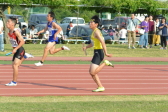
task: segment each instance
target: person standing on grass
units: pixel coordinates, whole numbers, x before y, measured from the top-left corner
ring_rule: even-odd
[[[91,40],[92,38],[93,43],[91,43],[85,47],[83,47],[84,52],[85,50],[94,46],[94,51],[94,55],[91,62],[89,72],[96,84],[97,84],[98,88],[92,91],[95,92],[100,92],[105,91],[105,89],[100,81],[99,76],[98,78],[98,74],[106,64],[107,66],[111,66],[115,67],[107,60],[104,60],[104,61],[100,66],[100,64],[103,60],[104,58],[104,52],[107,57],[111,57],[112,55],[107,53],[106,44],[105,46],[104,38],[101,33],[101,32],[98,28],[98,27],[100,24],[100,20],[98,16],[93,16],[91,19],[90,23],[90,27],[93,31],[91,35]],[[94,45],[93,44],[94,42]]]
[[[135,45],[136,37],[136,31],[138,27],[138,20],[136,19],[134,14],[131,14],[131,17],[132,18],[128,19],[127,23],[127,27],[128,41],[128,47],[130,50],[131,38],[132,40],[132,49],[136,49],[134,45]]]
[[[16,18],[12,18],[12,17],[7,20],[7,24],[6,25],[9,30],[8,36],[10,37],[10,41],[12,45],[13,48],[12,53],[13,55],[14,53],[12,61],[13,75],[13,80],[9,83],[5,85],[7,86],[15,86],[17,85],[18,69],[21,64],[25,59],[25,58],[29,58],[27,57],[26,56],[25,51],[23,47],[22,46],[24,45],[24,41],[23,38],[18,30],[15,30],[15,26],[17,22]]]
[[[148,20],[149,24],[149,29],[148,36],[148,40],[150,47],[151,48],[152,48],[153,40],[154,31],[155,27],[155,23],[153,19],[153,16],[151,14],[149,17],[149,22]]]
[[[164,49],[166,50],[167,49],[167,45],[166,38],[168,36],[167,27],[168,29],[168,24],[166,23],[166,19],[164,16],[161,21],[161,24],[159,25],[159,29],[162,30],[161,41],[161,49],[160,47],[161,50]]]
[[[4,38],[3,29],[4,29],[3,25],[3,21],[1,20],[0,20],[0,52],[5,52],[4,47]]]
[[[155,25],[154,29],[153,42],[154,45],[157,46],[160,44],[160,38],[159,31],[159,27],[160,23],[158,18],[155,19],[155,23],[154,27]]]
[[[47,20],[48,22],[46,27],[44,27],[46,28],[42,30],[37,33],[39,36],[39,34],[47,31],[48,29],[49,33],[49,36],[48,43],[45,48],[44,51],[43,56],[41,61],[37,63],[34,64],[37,66],[43,66],[43,63],[47,56],[49,51],[50,51],[50,54],[54,54],[60,51],[65,50],[70,50],[68,47],[64,46],[60,47],[62,48],[57,48],[56,50],[55,46],[57,41],[58,43],[58,39],[57,35],[62,31],[62,28],[53,21],[55,17],[54,13],[53,12],[49,12],[47,16]]]
[[[149,22],[149,17],[147,16],[145,16],[145,19],[142,23],[141,21],[141,25],[140,23],[141,28],[145,30],[144,34],[141,35],[139,41],[140,48],[142,48],[142,50],[144,45],[147,50],[148,48],[148,36],[149,28],[149,24],[148,20]]]

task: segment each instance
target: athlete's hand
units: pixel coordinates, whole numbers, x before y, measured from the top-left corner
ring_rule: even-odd
[[[112,57],[112,54],[104,54],[108,57]]]
[[[15,54],[17,50],[18,49],[13,49],[12,52],[12,54]]]
[[[37,34],[39,37],[40,33],[40,32],[38,32]]]
[[[88,48],[85,47],[83,47],[83,51],[84,51]]]

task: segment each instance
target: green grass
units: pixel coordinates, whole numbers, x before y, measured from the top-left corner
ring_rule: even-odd
[[[140,48],[134,49],[128,49],[128,46],[126,45],[116,44],[112,45],[110,44],[105,45],[107,46],[108,53],[114,54],[113,55],[113,57],[168,57],[168,50],[161,50],[160,51],[159,46],[154,46],[153,48],[149,49],[138,49]],[[56,45],[57,48],[62,47],[60,46],[64,45],[68,46],[71,50],[72,51],[65,51],[59,52],[53,55],[49,55],[49,56],[66,57],[83,57],[85,56],[83,51],[82,50],[82,44],[60,44]],[[46,44],[25,44],[24,47],[26,51],[26,52],[31,53],[36,56],[42,56],[43,54],[43,49],[45,48]],[[6,53],[10,52],[12,49],[11,45],[9,44],[5,44],[5,47]],[[87,49],[88,57],[94,56],[93,55],[93,48],[89,48],[91,49]],[[5,53],[1,52],[0,51],[0,56],[5,55]]]
[[[168,95],[145,95],[147,96],[139,95],[125,96],[119,95],[121,96],[54,96],[34,97],[0,97],[0,108],[1,112],[167,112],[168,110],[168,103],[167,98],[168,100]]]
[[[126,61],[122,62],[111,62],[115,65],[122,64],[127,64],[142,65],[168,65],[168,62],[163,62],[157,61],[159,62],[155,61],[157,62],[149,61],[151,62],[137,61],[139,62],[133,61]],[[45,61],[44,64],[89,64],[92,62],[88,61]],[[39,62],[37,61],[27,61],[27,60],[22,63],[24,64],[33,64]],[[6,61],[0,60],[0,64],[12,64],[12,61]]]

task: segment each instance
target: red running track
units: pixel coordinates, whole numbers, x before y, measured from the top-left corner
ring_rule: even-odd
[[[99,92],[95,93],[91,91],[97,87],[93,81],[88,73],[89,65],[45,65],[41,67],[37,67],[33,65],[23,65],[19,67],[18,85],[14,87],[9,87],[4,85],[12,80],[12,69],[11,65],[0,65],[0,96],[44,96],[48,95],[57,96],[85,95],[145,95],[158,94],[162,95],[164,94],[168,94],[168,65],[115,65],[115,69],[107,66],[98,74],[106,90],[105,92]]]

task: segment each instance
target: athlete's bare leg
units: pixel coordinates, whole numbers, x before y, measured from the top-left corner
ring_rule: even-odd
[[[12,64],[13,70],[13,81],[16,82],[17,82],[18,72],[18,68],[24,60],[24,58],[21,59],[21,60],[17,58],[16,57]]]
[[[90,74],[95,82],[98,86],[99,87],[103,87],[101,82],[97,74],[99,72],[100,72],[105,65],[105,63],[101,64],[100,66],[92,63],[90,65],[90,71],[89,69]]]
[[[46,46],[44,50],[43,56],[41,61],[42,61],[43,63],[46,58],[48,54],[48,52],[54,45],[55,47],[55,42],[49,42]]]
[[[57,50],[54,45],[49,51],[50,51],[50,54],[54,54],[62,50],[63,50],[61,46],[61,48],[57,48]]]

